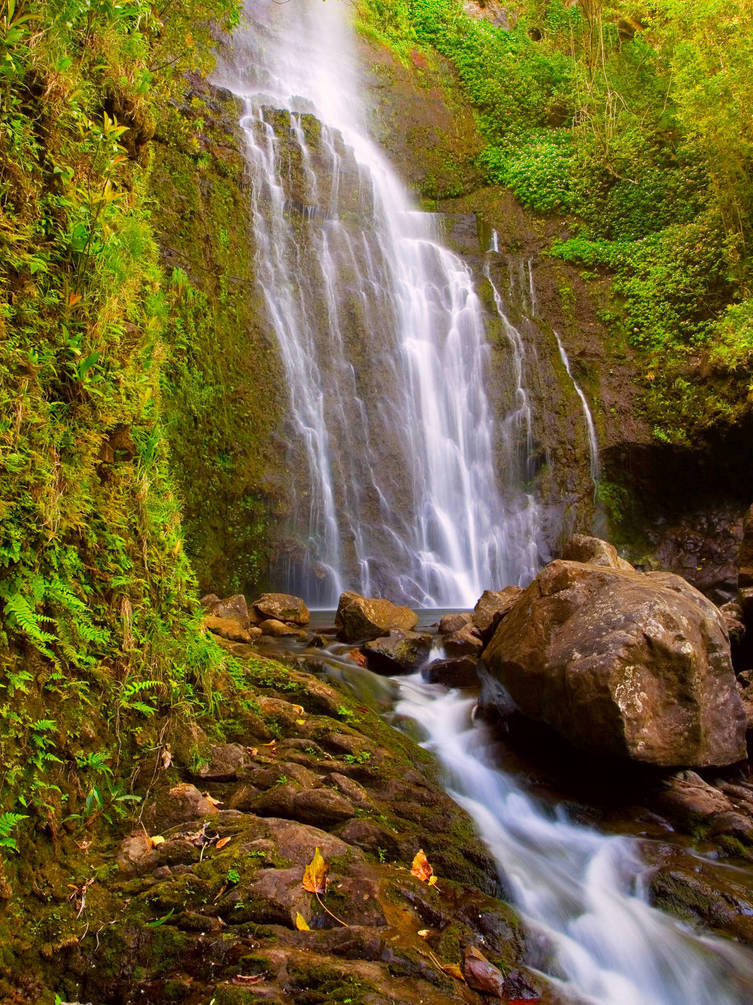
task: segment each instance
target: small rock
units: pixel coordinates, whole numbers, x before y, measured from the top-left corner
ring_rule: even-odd
[[[472,622],[477,634],[484,642],[488,642],[502,619],[510,610],[522,592],[521,588],[517,586],[509,586],[500,591],[494,591],[486,590],[476,604],[472,617]]]
[[[467,984],[473,990],[500,998],[506,995],[505,982],[501,971],[487,960],[479,950],[472,946],[468,946],[465,950],[462,961],[461,968]]]
[[[214,745],[204,752],[204,756],[199,760],[198,767],[191,773],[196,777],[209,781],[224,781],[237,779],[238,775],[249,762],[249,758],[244,747],[237,743],[231,744]]]
[[[396,605],[387,600],[378,598],[366,598],[351,591],[346,591],[340,596],[335,621],[339,637],[345,642],[356,642],[378,638],[393,630],[411,632],[419,621],[415,612],[406,607]]]
[[[746,633],[746,629],[743,617],[743,610],[739,603],[731,601],[722,605],[719,610],[723,617],[731,642],[736,643],[740,643],[743,639]]]
[[[263,635],[280,638],[283,637],[306,637],[306,633],[299,628],[285,623],[279,620],[270,618],[261,622],[258,627]]]
[[[397,631],[393,630],[386,636],[366,643],[363,648],[369,668],[379,673],[390,674],[409,673],[419,668],[428,657],[431,648],[432,636],[422,633]]]
[[[211,593],[203,596],[200,600],[201,606],[209,613],[214,613],[214,608],[220,603],[220,599],[215,593]]]
[[[166,830],[176,825],[200,818],[216,815],[218,809],[191,783],[180,783],[155,798],[154,802],[146,808],[144,816],[146,826],[153,830]]]
[[[246,626],[249,622],[249,612],[246,599],[243,594],[237,594],[226,598],[218,600],[209,612],[219,618],[234,618],[240,621]]]
[[[244,626],[239,619],[208,614],[204,618],[203,623],[205,628],[212,633],[228,640],[248,644],[261,634],[258,629]]]
[[[479,680],[477,669],[477,662],[473,657],[466,656],[453,659],[437,660],[423,668],[422,675],[425,680],[430,683],[439,683],[451,688],[461,688],[478,686]]]
[[[266,593],[253,602],[253,606],[263,620],[272,619],[301,626],[307,625],[310,620],[310,615],[305,603],[300,597],[281,593]]]
[[[444,615],[439,622],[439,633],[444,635],[451,634],[459,631],[472,622],[472,616],[470,612],[460,612]]]
[[[682,823],[691,827],[699,823],[704,823],[716,815],[734,811],[734,807],[730,799],[718,789],[707,782],[694,771],[689,770],[676,773],[666,780],[664,789],[659,799],[660,805],[675,817],[679,817]]]
[[[444,648],[447,655],[452,657],[471,656],[479,656],[483,650],[484,643],[474,625],[469,624],[460,630],[444,638]]]
[[[155,864],[157,856],[150,838],[144,831],[140,830],[126,837],[122,842],[116,858],[118,868],[124,873],[133,873],[149,869]]]
[[[336,825],[352,818],[355,812],[355,808],[351,802],[339,793],[332,789],[322,788],[303,790],[294,797],[294,818],[304,823],[324,827]]]

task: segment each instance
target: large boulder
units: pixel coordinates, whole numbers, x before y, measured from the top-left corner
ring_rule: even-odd
[[[745,715],[735,684],[724,621],[716,607],[680,577],[667,573],[644,573],[560,560],[550,563],[522,595],[498,627],[483,656],[489,668],[527,717],[547,723],[572,743],[594,752],[663,766],[695,766],[726,765],[745,758]]]
[[[253,606],[256,612],[261,616],[262,620],[271,619],[303,626],[309,623],[310,615],[305,603],[300,597],[279,593],[266,593],[255,600]]]
[[[364,597],[352,591],[346,591],[340,597],[335,619],[339,637],[346,642],[355,642],[375,639],[387,635],[392,630],[410,632],[417,626],[418,618],[415,612],[406,607],[396,605],[385,599]]]
[[[367,642],[363,647],[368,667],[378,673],[391,674],[409,673],[418,669],[427,659],[431,650],[432,636],[425,633],[393,631],[388,636]]]

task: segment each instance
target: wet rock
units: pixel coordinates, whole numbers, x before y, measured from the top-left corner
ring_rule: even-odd
[[[394,859],[399,857],[401,853],[401,847],[396,835],[383,825],[373,820],[361,818],[353,818],[340,832],[341,837],[350,844],[378,855],[381,848],[383,857]]]
[[[181,783],[164,792],[158,793],[151,803],[147,805],[144,814],[144,823],[151,832],[158,832],[186,822],[217,814],[217,808],[191,783]]]
[[[461,612],[444,615],[441,619],[438,627],[439,633],[444,635],[453,634],[461,630],[472,622],[472,616],[470,612]]]
[[[367,791],[361,784],[339,772],[333,772],[329,777],[331,782],[336,785],[345,796],[353,802],[361,806],[369,806],[373,804]]]
[[[479,681],[477,670],[477,660],[472,657],[466,656],[453,659],[436,660],[426,666],[422,671],[423,678],[430,683],[439,683],[451,688],[461,688],[478,686]]]
[[[297,596],[279,593],[266,593],[254,601],[253,607],[260,616],[261,620],[272,619],[301,626],[307,625],[310,620],[310,614],[303,600]]]
[[[264,635],[278,638],[285,637],[306,637],[306,633],[299,628],[285,623],[276,619],[269,618],[259,623],[259,631]]]
[[[219,618],[232,618],[237,620],[246,625],[250,622],[249,616],[249,612],[246,599],[243,594],[238,594],[222,599],[217,599],[209,605],[205,604],[209,613]],[[207,600],[214,595],[208,595]]]
[[[741,643],[746,633],[746,628],[744,622],[742,608],[738,602],[734,601],[730,601],[722,605],[719,609],[722,616],[731,642],[737,644]]]
[[[692,771],[684,771],[677,773],[666,780],[658,801],[659,805],[691,830],[697,823],[704,823],[717,814],[734,811],[733,804],[725,794]]]
[[[226,781],[236,779],[250,761],[249,756],[245,748],[239,744],[228,744],[214,745],[205,750],[192,773],[196,777],[206,781]]]
[[[205,628],[212,633],[228,640],[248,644],[252,643],[261,633],[257,626],[244,626],[239,619],[228,617],[220,617],[209,614],[204,617],[203,623]]]
[[[738,569],[737,584],[740,589],[753,587],[753,505],[745,513],[743,520],[742,540],[739,548],[737,561]]]
[[[503,723],[518,712],[517,707],[506,689],[490,672],[483,661],[478,661],[476,667],[477,676],[481,683],[481,691],[476,708],[476,714],[488,721],[498,723]]]
[[[749,733],[753,728],[753,671],[745,671],[737,677],[737,684],[738,692],[741,698],[746,718],[746,727]]]
[[[347,799],[335,790],[326,788],[316,788],[302,791],[295,796],[293,810],[295,818],[303,823],[324,827],[333,826],[351,818],[355,811],[354,805]]]
[[[488,642],[503,617],[508,613],[522,592],[521,588],[517,586],[509,586],[500,591],[486,590],[476,604],[472,617],[472,621],[477,633],[484,642]]]
[[[480,656],[484,647],[484,643],[474,625],[468,624],[460,630],[444,638],[444,648],[447,655],[453,657],[472,656]]]
[[[142,829],[128,836],[122,841],[116,860],[119,869],[123,872],[129,874],[145,871],[154,867],[157,861],[157,855],[150,838]]]
[[[345,841],[314,826],[282,819],[267,819],[265,823],[265,828],[269,836],[275,843],[280,855],[295,865],[302,866],[310,862],[314,850],[317,846],[325,860],[330,861],[344,855],[349,850]],[[358,851],[354,860],[363,859],[362,853]]]
[[[583,535],[574,535],[565,544],[562,551],[562,558],[568,560],[627,571],[634,571],[634,567],[628,562],[620,557],[615,547],[610,543],[599,538]]]
[[[296,784],[281,783],[261,793],[244,803],[248,810],[260,816],[278,817],[290,819],[295,819],[295,800],[300,790]]]
[[[214,609],[220,602],[220,598],[214,593],[204,595],[200,599],[200,604],[207,612],[212,613]]]
[[[484,994],[500,998],[506,995],[505,982],[501,971],[487,960],[479,950],[472,946],[468,946],[465,950],[462,961],[461,967],[463,975],[469,987]]]
[[[745,715],[735,685],[724,621],[713,604],[681,578],[667,573],[646,574],[559,560],[548,564],[500,624],[484,654],[486,664],[527,717],[545,722],[574,744],[592,752],[666,766],[705,766],[730,764],[745,758]]]
[[[392,630],[387,637],[381,637],[366,643],[363,648],[369,669],[387,675],[413,672],[421,666],[428,658],[431,647],[432,637],[427,634]]]
[[[346,591],[340,596],[335,621],[339,637],[346,642],[355,642],[380,638],[393,630],[408,632],[412,632],[419,620],[415,612],[406,607],[396,605],[387,600],[378,598],[366,598],[350,591]]]

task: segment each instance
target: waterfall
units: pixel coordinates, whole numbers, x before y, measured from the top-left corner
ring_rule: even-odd
[[[534,501],[521,490],[518,470],[505,466],[512,453],[506,442],[522,404],[499,425],[486,397],[489,359],[484,313],[469,268],[441,243],[435,218],[415,210],[394,172],[368,136],[359,103],[359,76],[345,3],[304,0],[283,6],[271,0],[248,0],[249,27],[239,32],[215,77],[242,99],[252,191],[252,223],[256,274],[265,310],[278,344],[290,397],[287,465],[292,474],[289,548],[280,572],[286,588],[304,595],[313,606],[332,606],[343,588],[381,594],[418,606],[471,606],[484,588],[529,582],[539,565],[541,531]]]
[[[552,330],[558,347],[560,357],[567,374],[571,381],[582,406],[589,448],[591,478],[594,485],[594,492],[598,492],[598,485],[600,477],[600,465],[597,436],[590,408],[584,392],[572,374],[568,357],[558,333]]]

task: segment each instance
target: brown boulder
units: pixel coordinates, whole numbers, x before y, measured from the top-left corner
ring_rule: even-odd
[[[524,592],[499,626],[483,657],[525,716],[547,723],[572,743],[593,752],[664,766],[702,766],[730,764],[745,758],[745,715],[735,684],[724,621],[715,606],[680,577],[667,573],[648,574],[560,560],[550,563]]]
[[[634,567],[625,560],[620,557],[615,547],[610,543],[599,538],[583,535],[573,535],[566,543],[562,552],[562,559],[568,560],[627,571],[634,571]]]
[[[451,688],[478,687],[479,679],[477,671],[477,662],[473,657],[464,656],[455,659],[435,660],[422,670],[422,676],[428,683],[439,683]]]
[[[466,656],[479,657],[484,647],[484,642],[473,624],[468,624],[459,631],[444,637],[443,644],[446,654],[451,657],[459,657]]]
[[[227,617],[220,617],[209,614],[204,617],[203,623],[205,628],[212,633],[228,640],[248,644],[261,634],[259,630],[252,626],[245,627],[239,619]]]
[[[211,603],[212,594],[204,598],[205,605],[209,613],[219,618],[234,618],[239,620],[245,627],[249,622],[249,612],[246,600],[244,594],[237,594],[223,599],[216,599]]]
[[[306,633],[302,629],[273,618],[269,618],[261,622],[258,627],[260,631],[263,635],[280,638],[285,637],[305,637]]]
[[[339,636],[343,641],[352,642],[376,639],[394,630],[408,632],[414,629],[418,621],[418,617],[415,612],[406,607],[396,605],[387,600],[379,598],[366,598],[351,591],[346,591],[340,596],[335,621]]]
[[[473,624],[478,634],[484,642],[488,642],[502,618],[507,614],[522,592],[521,588],[517,586],[509,586],[500,591],[486,590],[476,604],[472,617]]]
[[[263,619],[273,619],[302,626],[308,624],[310,620],[310,614],[303,600],[297,596],[279,593],[266,593],[254,601],[253,607]]]
[[[472,615],[468,612],[459,612],[445,615],[441,618],[438,628],[440,634],[445,635],[456,633],[464,628],[472,622]]]
[[[391,631],[388,636],[379,638],[366,643],[363,648],[369,669],[379,673],[392,674],[409,673],[419,668],[428,658],[431,647],[432,637],[427,634],[413,632]]]

